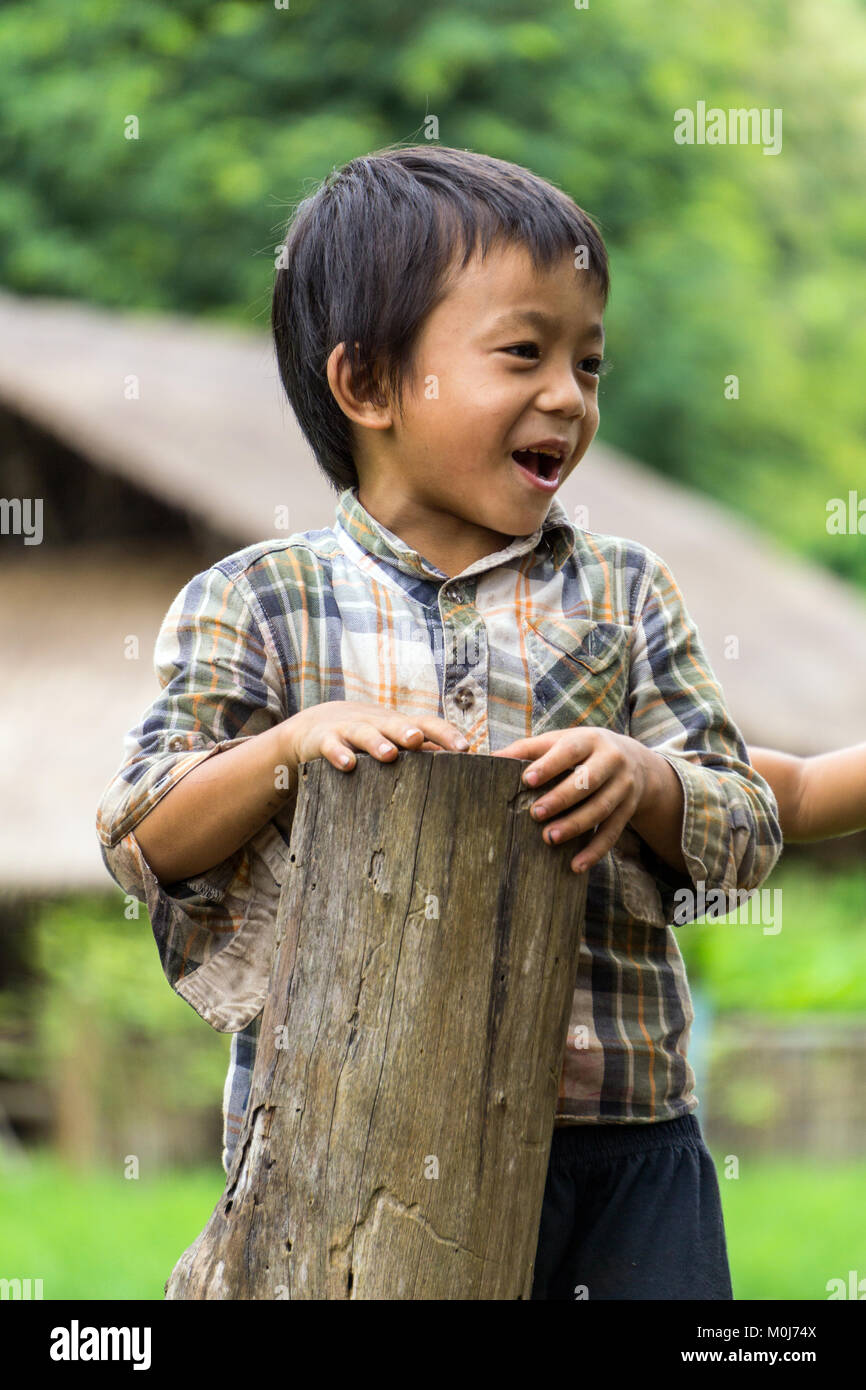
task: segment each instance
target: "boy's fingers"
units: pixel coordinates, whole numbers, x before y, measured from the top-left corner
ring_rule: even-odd
[[[519,739],[492,753],[492,756],[505,756],[516,759],[530,759],[539,757],[549,749],[555,740],[553,735],[537,735],[530,737]]]
[[[610,792],[612,781],[612,773],[606,773],[603,766],[591,765],[588,760],[575,766],[569,763],[562,770],[563,775],[553,785],[549,785],[552,779],[559,775],[559,769],[551,769],[544,763],[537,782],[533,784],[533,789],[538,791],[538,799],[532,803],[532,814],[537,815],[536,808],[541,808],[540,817],[543,821],[577,804],[580,811],[584,812],[591,799],[605,790]]]
[[[571,867],[574,872],[583,872],[604,857],[614,846],[620,838],[629,818],[627,813],[614,813],[598,829],[597,833],[590,841],[572,860]]]
[[[323,743],[321,751],[323,756],[341,771],[351,771],[355,764],[355,754],[353,749],[340,739],[331,739]]]
[[[343,725],[340,730],[342,734],[377,757],[390,759],[394,751],[402,745],[418,752],[428,746],[433,749],[451,749],[457,751],[466,751],[470,745],[461,733],[446,721],[431,716],[416,718],[408,716],[395,715],[372,722],[360,722],[355,725]],[[392,745],[390,750],[382,751],[381,745],[386,742]]]
[[[447,721],[433,716],[429,716],[422,720],[417,721],[424,730],[430,741],[437,742],[444,748],[451,748],[461,751],[466,751],[470,746],[469,740],[453,725]]]
[[[415,750],[420,748],[425,736],[423,730],[417,722],[405,717],[397,717],[381,724],[381,730],[384,737]]]
[[[531,781],[531,785],[539,785],[547,782],[558,773],[587,768],[596,750],[581,746],[581,741],[578,737],[560,738],[536,761],[531,769],[525,769],[524,776],[531,771],[535,774]],[[593,767],[593,780],[598,784],[599,774]],[[604,781],[604,768],[600,768],[601,777]]]
[[[365,721],[359,721],[355,723],[344,723],[338,726],[334,732],[340,746],[338,750],[341,760],[344,753],[352,754],[353,749],[364,751],[379,759],[390,759],[398,750],[397,744],[375,724]]]
[[[569,798],[561,807],[550,803],[551,799],[546,793],[543,798],[544,811],[538,816],[537,809],[539,802],[533,803],[531,810],[534,818],[538,819],[542,827],[545,840],[554,829],[560,842],[583,834],[607,823],[609,818],[619,814],[623,798],[617,794],[616,787],[609,783],[580,800],[577,791],[570,793]],[[571,779],[566,779],[567,786]]]

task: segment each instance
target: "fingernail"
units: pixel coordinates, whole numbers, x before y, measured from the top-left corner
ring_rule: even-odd
[[[340,756],[340,760],[341,764],[345,766],[350,764],[351,760],[350,756],[346,754]]]
[[[379,745],[379,751],[381,755],[390,751],[392,746],[390,743],[384,742]]]
[[[415,728],[410,728],[405,731],[404,736],[409,737],[423,732],[419,729]]]
[[[532,806],[532,814],[538,817],[545,815],[547,811],[546,805],[540,803]]]
[[[557,841],[560,835],[560,831],[556,829],[551,829],[548,835],[548,839],[551,841]]]
[[[457,748],[464,751],[470,747],[469,741],[461,736],[455,740]]]
[[[537,779],[537,772],[529,768],[524,774],[524,779],[527,783],[534,784]]]

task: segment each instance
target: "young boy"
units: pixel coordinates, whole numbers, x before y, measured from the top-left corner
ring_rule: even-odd
[[[213,1028],[234,1034],[225,1094],[225,1168],[231,1165],[247,1099],[301,762],[323,757],[350,773],[358,750],[387,762],[401,749],[465,750],[534,760],[544,837],[596,831],[574,866],[588,872],[587,907],[536,1259],[534,1298],[731,1299],[718,1181],[694,1111],[698,1104],[686,1051],[694,1011],[671,920],[678,888],[757,889],[777,860],[782,843],[772,792],[751,767],[672,576],[658,556],[636,542],[574,528],[555,494],[596,435],[609,267],[596,225],[563,192],[519,166],[467,151],[425,146],[390,148],[350,162],[300,205],[289,227],[274,294],[273,327],[281,380],[318,462],[339,496],[334,527],[251,545],[195,576],[173,602],[159,634],[155,660],[162,691],[127,741],[125,762],[102,798],[98,826],[106,865],[124,890],[147,902],[166,977]]]

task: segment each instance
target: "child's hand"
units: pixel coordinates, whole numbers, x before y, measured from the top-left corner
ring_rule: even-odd
[[[350,771],[356,762],[353,748],[365,751],[385,762],[397,754],[399,744],[416,751],[466,751],[470,745],[455,726],[436,716],[409,717],[381,705],[347,701],[331,701],[306,708],[284,722],[286,755],[296,768],[300,762],[308,762],[322,756],[340,770]]]
[[[526,785],[543,785],[559,772],[576,769],[574,776],[567,776],[533,803],[532,814],[543,820],[579,803],[579,810],[545,825],[544,838],[550,843],[562,842],[596,828],[598,833],[572,862],[573,869],[580,873],[602,858],[618,841],[622,832],[640,806],[648,783],[647,759],[652,752],[635,739],[601,727],[588,726],[561,730],[517,740],[491,755],[536,760],[524,773]]]

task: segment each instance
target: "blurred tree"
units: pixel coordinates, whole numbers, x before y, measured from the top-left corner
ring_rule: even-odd
[[[104,895],[76,896],[42,904],[33,929],[35,980],[28,988],[0,994],[0,1077],[32,1082],[48,1081],[54,1098],[55,1141],[60,1154],[68,1163],[88,1168],[97,1160],[119,1160],[133,1133],[158,1162],[164,1148],[159,1128],[180,1117],[172,1132],[188,1130],[192,1149],[202,1127],[194,1122],[204,1114],[218,1127],[230,1038],[216,1034],[170,988],[162,974],[145,907],[139,904],[139,918],[126,918],[126,900],[119,890]],[[219,1160],[219,1148],[198,1156]]]
[[[126,7],[100,0],[8,0],[0,13],[0,265],[5,283],[20,293],[86,297],[105,304],[181,311],[265,327],[275,251],[293,206],[337,164],[388,143],[424,141],[426,116],[437,116],[439,141],[523,162],[565,189],[600,222],[613,259],[613,292],[608,315],[608,349],[617,369],[602,389],[602,438],[741,510],[789,545],[866,587],[866,549],[859,534],[828,535],[826,503],[861,485],[864,474],[866,331],[866,204],[861,193],[866,52],[866,14],[861,0],[821,7],[804,0],[732,0],[721,9],[680,0],[645,7],[621,0],[581,10],[541,0],[530,16],[521,0],[445,0],[433,9],[375,0],[293,0],[290,7],[190,0]],[[698,103],[783,112],[782,152],[767,156],[758,145],[677,145],[674,112]],[[724,396],[728,376],[739,379],[739,399]]]

